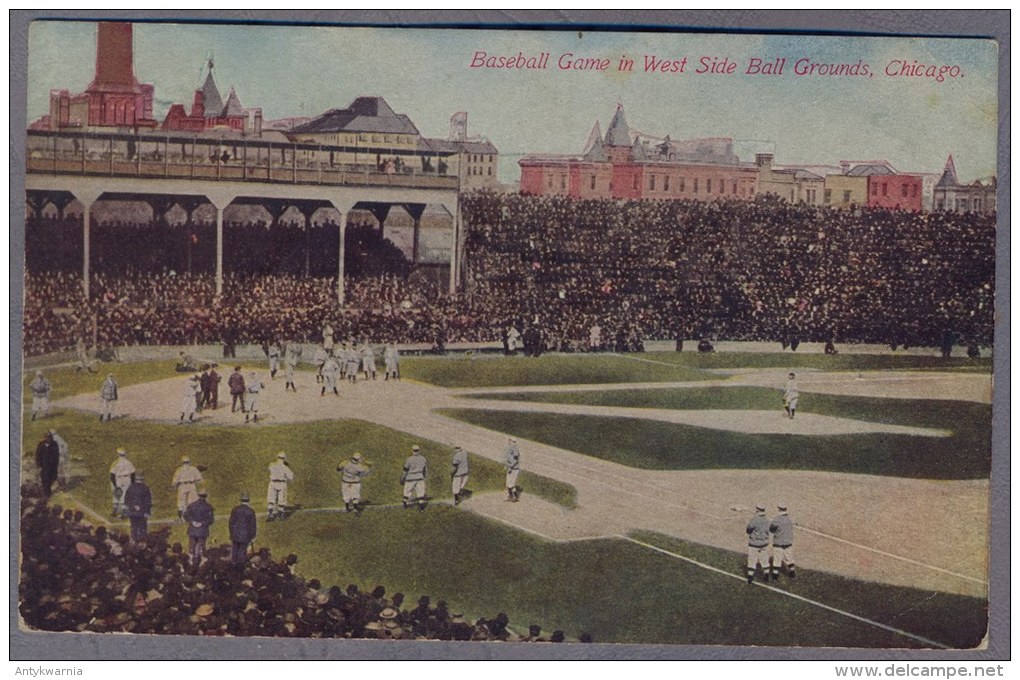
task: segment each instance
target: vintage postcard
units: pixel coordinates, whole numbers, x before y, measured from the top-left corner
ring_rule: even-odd
[[[988,645],[997,167],[998,44],[983,39],[585,30],[509,30],[38,20],[29,24],[25,166],[24,291],[18,611],[21,631],[107,638],[111,634],[244,638],[322,639],[343,649],[362,640],[498,643],[508,646],[628,644],[976,651]]]

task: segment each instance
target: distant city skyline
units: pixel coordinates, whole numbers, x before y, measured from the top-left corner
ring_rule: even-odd
[[[134,64],[138,81],[155,84],[155,117],[161,122],[172,102],[189,106],[211,56],[216,80],[224,96],[233,86],[245,107],[261,107],[266,119],[316,115],[348,104],[359,95],[381,95],[399,113],[406,113],[425,136],[446,137],[453,112],[469,111],[469,135],[486,135],[500,150],[504,179],[518,179],[517,158],[528,153],[580,153],[596,119],[604,131],[618,103],[624,105],[631,128],[651,135],[677,138],[733,137],[744,162],[757,144],[775,153],[777,164],[835,165],[841,160],[885,159],[901,171],[939,173],[952,153],[961,182],[996,173],[997,89],[997,51],[993,41],[935,38],[878,38],[789,35],[651,33],[309,27],[252,25],[135,23]],[[36,22],[29,31],[28,122],[47,113],[50,89],[84,90],[95,73],[95,22]],[[883,75],[890,63],[915,64],[957,66],[963,75],[938,82],[931,78]],[[547,54],[545,69],[470,68],[479,53],[509,59]],[[817,64],[868,64],[873,76],[793,75],[796,63]],[[604,72],[559,70],[559,56],[568,53],[610,64]],[[763,66],[784,58],[784,75],[745,75],[752,58]],[[672,62],[675,70],[686,56],[685,72],[645,72],[647,56]],[[701,59],[730,74],[695,74]],[[624,55],[635,62],[633,71],[620,71],[617,64]]]

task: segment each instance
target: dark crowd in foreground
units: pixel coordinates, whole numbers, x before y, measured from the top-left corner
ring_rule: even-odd
[[[229,546],[209,548],[200,564],[192,564],[186,550],[179,543],[169,544],[169,527],[148,534],[144,541],[132,542],[127,534],[85,521],[84,513],[49,504],[34,488],[22,487],[21,516],[21,577],[19,587],[20,615],[29,628],[48,631],[117,632],[184,635],[393,639],[471,641],[565,642],[564,631],[546,632],[532,624],[526,632],[512,628],[507,614],[472,620],[449,610],[445,601],[432,602],[428,595],[407,603],[402,593],[389,594],[383,585],[365,593],[353,584],[343,588],[305,579],[296,573],[297,555],[276,560],[265,547],[251,555],[244,566],[231,565]],[[580,642],[592,642],[589,634],[581,634]]]

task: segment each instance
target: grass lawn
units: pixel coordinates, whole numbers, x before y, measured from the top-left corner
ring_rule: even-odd
[[[694,369],[773,368],[812,368],[829,371],[876,370],[973,370],[978,369],[992,373],[992,358],[971,359],[964,357],[954,357],[947,359],[935,356],[922,356],[887,354],[876,355],[856,354],[841,354],[833,356],[821,354],[800,354],[792,352],[759,353],[741,352],[728,352],[705,354],[694,352],[656,352],[637,355],[645,358]]]
[[[768,469],[813,470],[930,479],[986,479],[990,473],[990,409],[987,405],[934,402],[942,410],[931,415],[933,426],[955,428],[954,436],[937,438],[878,433],[872,434],[816,436],[776,434],[748,434],[633,418],[494,411],[479,409],[443,409],[443,414],[483,427],[641,469],[672,470],[721,469]]]
[[[522,356],[510,357],[474,357],[411,357],[401,360],[401,376],[445,387],[467,387],[635,382],[666,382],[716,379],[717,376],[683,365],[670,366],[620,356],[600,355],[544,355],[535,359]],[[632,355],[641,360],[645,355]]]
[[[298,571],[306,578],[319,578],[325,585],[353,583],[366,590],[383,583],[390,593],[403,592],[411,603],[424,593],[473,619],[506,611],[515,630],[524,631],[534,622],[548,633],[560,628],[572,639],[587,631],[599,642],[641,643],[866,647],[918,647],[915,641],[698,567],[619,538],[565,543],[550,542],[450,506],[433,506],[424,513],[396,508],[369,509],[360,517],[345,514],[299,513],[283,523],[260,523],[256,546],[268,546],[277,557],[293,552],[299,556]],[[980,639],[986,603],[975,599],[853,581],[830,575],[802,571],[794,584],[783,582],[779,587],[952,646],[972,646]],[[741,555],[653,535],[639,535],[642,540],[740,575],[742,567]],[[225,517],[215,523],[210,541],[226,541]],[[176,526],[173,540],[184,540],[184,527]]]
[[[96,416],[66,409],[58,415],[32,423],[25,418],[25,457],[34,462],[34,449],[48,428],[56,429],[70,444],[72,457],[82,457],[92,474],[73,489],[77,499],[101,513],[110,512],[111,498],[108,471],[120,446],[126,449],[133,464],[145,473],[154,497],[153,518],[176,517],[176,495],[169,483],[183,453],[208,469],[203,473],[213,506],[224,509],[233,505],[242,491],[250,491],[255,509],[264,510],[269,467],[278,451],[286,451],[296,479],[289,489],[289,501],[305,508],[342,505],[339,494],[340,477],[334,468],[355,451],[361,451],[374,468],[363,484],[363,497],[375,503],[400,503],[402,496],[401,469],[413,443],[419,443],[432,468],[428,494],[439,499],[450,498],[449,469],[452,451],[449,447],[359,420],[343,420],[240,428],[159,424],[125,419],[101,424]],[[471,455],[471,489],[478,491],[502,491],[505,479],[502,465]],[[576,491],[571,486],[533,474],[521,482],[531,492],[568,507],[574,506]]]

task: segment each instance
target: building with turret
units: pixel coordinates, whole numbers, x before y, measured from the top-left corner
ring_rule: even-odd
[[[186,112],[183,104],[176,103],[171,106],[162,124],[164,130],[201,132],[217,129],[231,130],[241,134],[259,137],[262,132],[262,112],[260,108],[244,109],[235,90],[232,86],[225,102],[222,97],[213,75],[214,63],[210,58],[207,64],[207,74],[203,85],[195,90],[190,112]]]
[[[583,153],[579,155],[552,155],[532,154],[520,159],[522,193],[541,195],[561,195],[575,198],[654,199],[673,200],[678,199],[709,200],[724,199],[751,200],[758,193],[759,167],[753,164],[740,162],[733,150],[733,140],[724,138],[674,141],[667,137],[660,139],[632,132],[627,122],[623,106],[619,104],[603,137],[598,121],[594,125]]]
[[[935,185],[933,196],[933,209],[939,211],[964,212],[980,212],[988,213],[996,211],[996,177],[991,177],[974,181],[969,184],[961,184],[958,180],[952,154],[947,160],[943,173]]]
[[[153,118],[154,85],[140,83],[135,76],[133,66],[133,29],[131,23],[111,22],[97,23],[95,77],[83,92],[73,95],[66,89],[51,90],[49,113],[31,124],[28,129],[44,130],[151,129],[158,125]]]

